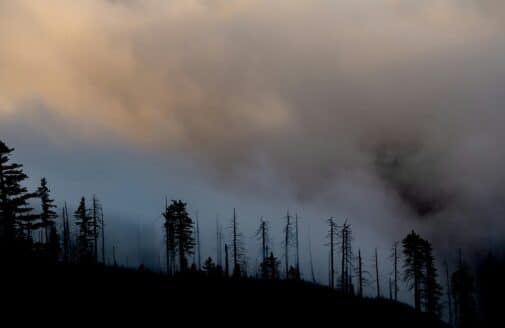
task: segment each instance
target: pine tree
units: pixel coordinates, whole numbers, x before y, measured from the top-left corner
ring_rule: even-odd
[[[90,217],[89,226],[92,251],[93,257],[95,262],[98,262],[98,258],[99,238],[101,226],[100,224],[102,213],[102,208],[101,204],[98,199],[95,195],[93,195],[92,202],[92,206],[90,210]]]
[[[174,231],[173,235],[179,259],[179,270],[182,272],[187,271],[188,267],[188,261],[187,256],[193,254],[195,243],[193,236],[193,222],[188,213],[186,208],[187,204],[179,200],[180,201],[172,201],[172,204],[169,206],[168,211],[173,217],[173,227]]]
[[[265,258],[261,265],[261,269],[262,279],[270,280],[274,280],[279,279],[279,269],[280,261],[274,256],[272,252],[271,251],[270,255]]]
[[[57,207],[54,204],[54,200],[50,196],[50,190],[47,185],[47,181],[46,178],[42,178],[37,193],[38,197],[40,198],[41,204],[40,222],[39,227],[44,230],[45,242],[48,243],[49,241],[49,236],[51,232],[53,227],[58,216],[54,210]]]
[[[86,201],[84,197],[82,197],[78,207],[74,214],[75,222],[78,228],[77,242],[78,252],[78,256],[81,261],[89,261],[93,254],[93,236],[91,220],[93,219],[89,216],[89,211],[86,207]]]
[[[460,258],[457,270],[451,275],[451,287],[454,299],[455,317],[455,326],[461,328],[474,327],[476,322],[476,308],[474,296],[475,290],[475,285],[473,275],[471,274],[469,266]]]
[[[423,282],[422,293],[424,304],[425,311],[438,316],[440,313],[440,298],[442,294],[442,288],[437,280],[438,276],[437,270],[435,266],[435,262],[434,257],[432,254],[432,246],[427,240],[423,240],[422,246],[424,266],[424,273]]]
[[[167,200],[165,203],[165,210],[162,214],[165,220],[164,226],[165,234],[166,261],[167,269],[167,274],[172,275],[175,271],[175,260],[176,248],[175,229],[176,215],[174,203],[172,205],[168,206]]]
[[[211,257],[208,257],[205,261],[203,266],[203,270],[207,275],[212,276],[216,274],[217,270],[216,264],[213,261]]]
[[[421,286],[424,276],[423,268],[424,266],[423,256],[424,258],[423,245],[423,239],[413,231],[404,238],[402,242],[404,257],[404,280],[409,283],[409,289],[414,291],[414,306],[416,311],[421,311]]]
[[[23,165],[10,162],[10,157],[14,149],[7,146],[4,142],[0,141],[0,240],[5,243],[7,247],[0,247],[4,250],[13,246],[16,240],[24,239],[30,241],[32,240],[31,232],[36,216],[31,214],[32,210],[28,205],[28,201],[36,196],[36,194],[28,192],[26,187],[22,185],[23,181],[27,179],[27,175],[23,171]]]

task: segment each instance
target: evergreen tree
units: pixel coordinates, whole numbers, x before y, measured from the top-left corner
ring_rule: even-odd
[[[269,256],[265,258],[265,259],[261,264],[261,269],[262,279],[271,280],[275,280],[279,278],[279,269],[280,261],[274,256],[272,252],[271,252]]]
[[[101,223],[102,209],[101,205],[99,201],[95,195],[93,195],[92,202],[92,206],[90,210],[90,215],[89,226],[91,245],[92,254],[95,262],[98,262],[98,253],[99,241],[98,243],[100,233]]]
[[[188,261],[187,256],[193,254],[195,243],[193,236],[193,222],[188,213],[186,208],[187,204],[179,200],[180,201],[172,201],[172,203],[167,209],[166,213],[168,217],[165,224],[169,224],[173,230],[173,241],[175,245],[175,249],[178,254],[179,260],[179,270],[182,272],[187,271],[188,267]],[[170,238],[172,238],[172,232],[169,231]]]
[[[456,271],[451,275],[451,287],[454,299],[455,315],[455,319],[456,327],[464,328],[469,327],[474,327],[476,319],[476,307],[474,298],[475,286],[473,275],[471,273],[468,265],[460,259],[460,262]]]
[[[409,289],[414,291],[414,306],[416,311],[421,311],[421,285],[424,277],[423,266],[424,248],[423,250],[424,240],[413,231],[404,238],[402,242],[404,257],[404,278],[406,282],[408,282]]]
[[[54,224],[50,226],[50,231],[48,237],[47,244],[46,242],[48,254],[51,260],[56,262],[59,258],[61,248],[60,247],[60,239],[55,225]]]
[[[174,205],[168,206],[167,201],[165,205],[165,210],[163,214],[162,214],[165,220],[164,226],[165,234],[166,261],[167,269],[167,273],[170,275],[175,272],[175,254],[176,250],[175,227],[176,216],[175,209]]]
[[[0,240],[10,247],[15,241],[23,238],[30,241],[32,237],[31,235],[35,218],[37,217],[31,214],[32,209],[28,206],[28,201],[36,195],[28,192],[26,187],[22,185],[23,181],[27,179],[27,175],[23,171],[23,165],[10,162],[10,157],[14,149],[7,146],[4,142],[0,141]],[[5,247],[0,247],[5,250]]]
[[[79,205],[76,211],[74,212],[75,222],[78,228],[77,243],[78,251],[78,255],[81,260],[89,260],[93,253],[92,250],[93,241],[91,219],[89,211],[86,207],[86,201],[84,197],[82,197]]]
[[[40,198],[41,204],[40,222],[38,226],[44,230],[45,243],[49,243],[50,235],[52,228],[55,224],[55,220],[56,220],[58,216],[54,210],[57,207],[54,204],[54,200],[50,196],[50,190],[47,185],[47,181],[46,178],[42,178],[37,193],[38,197]]]
[[[216,265],[213,261],[211,257],[208,257],[205,261],[203,266],[203,270],[208,276],[212,276],[216,275],[217,271],[217,269]]]
[[[424,273],[423,282],[422,293],[424,304],[425,311],[432,314],[439,315],[441,310],[440,305],[440,298],[442,294],[442,289],[441,285],[437,282],[438,275],[437,270],[435,266],[435,262],[434,257],[432,254],[432,246],[427,240],[423,240],[422,251],[423,249]]]

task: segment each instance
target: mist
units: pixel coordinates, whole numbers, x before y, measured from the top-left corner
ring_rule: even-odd
[[[358,226],[376,231],[388,243],[411,226],[421,230],[440,248],[452,251],[455,245],[488,246],[502,241],[504,232],[505,150],[503,143],[505,62],[504,5],[499,1],[420,1],[238,0],[107,1],[21,0],[0,2],[0,127],[6,132],[6,125],[30,129],[34,139],[43,136],[48,149],[73,148],[81,142],[101,147],[112,144],[124,154],[137,153],[170,166],[174,158],[190,167],[186,176],[196,175],[206,190],[223,193],[250,212],[273,208],[302,207],[313,221],[329,215],[352,219]],[[145,184],[153,189],[149,196],[166,187],[152,185],[174,175],[159,168]],[[103,155],[111,170],[118,164],[113,155]],[[82,191],[76,182],[75,193]],[[90,173],[84,163],[81,170]],[[138,158],[135,163],[145,168]]]

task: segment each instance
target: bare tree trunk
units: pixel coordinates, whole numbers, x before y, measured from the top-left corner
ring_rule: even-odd
[[[238,244],[237,230],[237,226],[236,209],[234,209],[233,212],[233,259],[234,271],[235,273],[238,267],[238,247],[237,242]]]
[[[316,281],[314,270],[312,254],[311,240],[311,236],[310,231],[309,229],[308,235],[309,251],[310,263],[311,275],[312,281],[315,285]]]
[[[448,317],[449,323],[452,327],[454,323],[453,320],[452,300],[451,293],[451,286],[449,274],[449,267],[447,262],[445,262],[446,280],[446,284],[447,284],[446,288],[447,296],[448,312],[449,318]]]
[[[377,296],[378,298],[381,296],[380,289],[380,282],[379,271],[378,256],[378,252],[376,247],[375,252],[375,264],[376,278],[376,282]]]
[[[300,265],[299,246],[299,229],[298,220],[298,216],[297,214],[295,219],[296,237],[296,267],[297,275],[300,276]]]
[[[102,208],[101,219],[101,228],[102,250],[102,262],[105,266],[106,263],[105,256],[105,227],[103,210]]]
[[[229,277],[229,261],[228,250],[228,246],[225,242],[225,271],[226,277]]]
[[[398,289],[399,291],[398,282],[398,242],[395,242],[394,245],[394,300],[397,301],[398,301]]]
[[[334,245],[335,225],[333,221],[333,218],[330,218],[330,269],[330,286],[333,290],[335,288],[334,279],[335,274],[334,265]]]
[[[286,279],[290,278],[289,277],[289,237],[290,221],[290,217],[289,210],[288,210],[286,218],[287,219],[286,223],[285,234],[285,269]]]
[[[201,250],[200,239],[199,220],[199,216],[197,211],[196,218],[196,224],[197,250],[198,254],[197,258],[198,266],[198,270],[201,270]]]
[[[362,265],[362,261],[361,252],[362,251],[358,250],[358,267],[359,283],[358,281],[359,287],[359,297],[363,297],[363,278]]]

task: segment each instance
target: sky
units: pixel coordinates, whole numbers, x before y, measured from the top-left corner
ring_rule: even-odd
[[[326,219],[333,215],[339,223],[348,218],[355,232],[355,248],[362,248],[368,262],[377,246],[387,272],[390,245],[414,228],[431,240],[442,257],[449,257],[459,246],[474,249],[501,246],[505,232],[505,154],[503,126],[505,122],[505,4],[499,0],[128,0],[0,0],[0,138],[17,149],[15,159],[25,164],[33,189],[41,177],[47,177],[57,200],[75,207],[80,197],[96,194],[103,202],[110,224],[110,243],[118,246],[122,260],[135,264],[141,256],[133,253],[140,247],[148,254],[159,253],[161,216],[165,197],[187,201],[194,216],[198,211],[203,230],[203,255],[213,255],[216,217],[226,227],[236,207],[248,247],[249,264],[253,267],[259,252],[253,235],[261,216],[271,221],[274,244],[279,255],[283,220],[286,210],[299,214],[303,236],[310,234],[319,281],[327,280]],[[308,237],[302,241],[304,268],[307,272]]]

